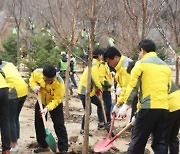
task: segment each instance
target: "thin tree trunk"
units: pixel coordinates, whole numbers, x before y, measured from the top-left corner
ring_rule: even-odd
[[[66,75],[65,86],[66,84],[65,91],[65,108],[66,116],[69,116],[69,99],[68,90],[69,80],[70,64],[70,53],[72,53],[72,48],[74,44],[74,39],[76,27],[77,15],[79,4],[79,0],[75,0],[74,5],[74,11],[72,21],[72,32],[71,39],[67,48],[68,50],[67,52],[68,58],[66,70]]]
[[[94,34],[95,20],[95,0],[91,0],[91,4],[90,21],[90,28],[91,26],[90,31],[91,31],[90,36],[90,49],[88,63],[88,76],[87,83],[86,100],[85,117],[85,129],[84,133],[85,133],[83,145],[82,154],[88,154],[89,146],[89,122],[90,106],[90,95],[91,79],[91,72],[92,60],[92,56],[94,48],[94,36],[95,38]]]
[[[179,60],[180,60],[178,56],[176,59],[176,79],[175,80],[177,85],[179,86],[179,72],[180,66],[179,68],[180,65]]]

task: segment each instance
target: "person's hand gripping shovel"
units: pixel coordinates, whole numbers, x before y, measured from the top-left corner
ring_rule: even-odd
[[[106,147],[105,146],[111,141],[112,137],[112,132],[114,125],[115,115],[114,113],[111,121],[111,124],[108,136],[102,140],[100,141],[95,145],[94,152],[103,152],[108,151],[105,149],[108,149],[113,146],[113,143]]]
[[[46,123],[45,114],[43,113],[41,114],[45,130],[46,137],[45,140],[48,145],[52,151],[56,153],[56,144],[55,140],[53,136],[49,130],[46,126]],[[43,107],[41,101],[41,96],[39,92],[38,93],[37,97],[40,109],[41,113],[43,111]]]

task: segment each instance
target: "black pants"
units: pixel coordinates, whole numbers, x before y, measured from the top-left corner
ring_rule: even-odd
[[[9,108],[8,93],[8,88],[1,88],[0,91],[0,121],[1,133],[2,147],[2,151],[10,149],[10,130],[9,115]]]
[[[167,121],[165,131],[165,135],[167,138],[167,142],[169,149],[170,154],[179,154],[179,140],[178,136],[180,125],[180,110],[176,110],[178,111],[170,112],[169,111],[168,122]]]
[[[131,140],[130,145],[128,149],[128,154],[144,154],[145,147],[148,139],[151,133],[152,133],[152,148],[155,154],[167,154],[167,148],[163,131],[165,127],[165,123],[167,122],[168,112],[168,110],[160,109],[141,109],[138,113],[136,119],[135,125],[134,126]]]
[[[109,91],[103,91],[103,97],[105,110],[107,119],[107,122],[111,122],[111,103],[112,105],[111,92]]]
[[[17,142],[17,141],[20,137],[20,124],[19,117],[20,113],[25,101],[27,96],[24,96],[22,97],[10,100],[9,101],[9,108],[10,116],[9,114],[10,128],[11,138],[11,142]]]
[[[90,98],[91,100],[91,102],[92,103],[97,106],[97,111],[98,121],[100,122],[104,122],[104,119],[101,105],[100,101],[96,95],[95,95]],[[80,99],[81,99],[82,104],[85,111],[86,104],[85,95],[79,94],[78,94]],[[85,119],[85,113],[82,118],[81,130],[82,128],[84,131]],[[90,105],[90,114],[91,116],[92,109],[91,104]]]
[[[138,96],[136,96],[133,101],[131,107],[131,112],[130,120],[131,122],[132,118],[135,114],[137,110]]]
[[[55,132],[58,139],[58,145],[59,151],[67,151],[68,149],[68,141],[67,132],[64,123],[63,105],[63,103],[61,103],[53,110],[49,112],[54,125],[53,124]],[[37,141],[40,147],[44,148],[48,147],[47,142],[46,144],[45,138],[46,136],[44,127],[42,119],[39,113],[39,106],[38,101],[35,105],[35,125],[36,135]]]

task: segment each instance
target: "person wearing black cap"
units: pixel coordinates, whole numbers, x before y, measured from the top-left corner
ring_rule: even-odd
[[[40,108],[37,100],[35,107],[35,126],[37,142],[38,142],[39,146],[38,148],[33,151],[36,153],[50,151],[50,150],[45,140],[46,135],[45,132],[42,119],[41,116],[43,113],[46,117],[47,115],[48,110],[50,112],[51,118],[53,122],[56,135],[58,139],[58,148],[61,153],[63,153],[67,152],[68,148],[68,140],[66,128],[64,124],[63,104],[63,100],[65,92],[65,88],[63,79],[60,76],[56,71],[55,67],[51,65],[48,65],[43,68],[44,69],[40,68],[33,71],[29,80],[29,83],[32,90],[37,94],[39,93],[41,97],[41,102],[44,108],[44,109],[39,112]]]
[[[98,129],[104,129],[104,121],[102,109],[100,101],[98,97],[102,92],[102,86],[100,82],[99,71],[99,66],[100,62],[103,58],[103,51],[98,49],[95,49],[93,53],[92,68],[91,76],[92,80],[91,85],[91,90],[90,95],[91,99],[91,103],[95,104],[97,106],[97,110],[98,120],[99,121],[98,125]],[[78,88],[78,94],[82,102],[83,107],[85,110],[85,104],[86,104],[85,100],[87,84],[88,68],[89,67],[86,67],[81,77]],[[81,127],[80,134],[82,134],[84,133],[84,129],[85,115],[84,116],[83,114]],[[91,113],[92,108],[90,106],[90,115]]]

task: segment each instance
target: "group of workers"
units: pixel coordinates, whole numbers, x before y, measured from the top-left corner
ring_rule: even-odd
[[[131,141],[127,153],[130,154],[144,154],[146,144],[150,135],[152,135],[152,148],[155,154],[167,154],[168,150],[172,154],[178,154],[179,150],[179,141],[178,137],[180,122],[180,91],[171,78],[171,70],[168,65],[157,56],[155,43],[149,39],[144,39],[139,44],[139,60],[132,65],[132,60],[127,57],[122,55],[120,51],[113,47],[95,49],[93,53],[90,94],[90,99],[91,103],[97,106],[97,112],[98,122],[97,126],[98,130],[104,129],[111,124],[111,114],[115,114],[116,118],[124,119],[127,115],[127,111],[131,106],[133,111],[131,118],[135,119],[131,133]],[[51,151],[45,140],[46,136],[42,119],[42,113],[47,117],[48,112],[50,114],[58,141],[58,153],[65,154],[68,150],[68,134],[64,125],[63,102],[65,91],[65,87],[64,83],[65,75],[63,76],[66,70],[62,70],[65,64],[61,63],[61,66],[55,67],[51,65],[47,65],[43,68],[38,68],[32,72],[29,81],[30,88],[40,97],[40,102],[38,103],[38,98],[35,107],[35,125],[36,137],[38,144],[38,148],[34,150],[35,153]],[[19,129],[19,115],[22,107],[27,95],[27,86],[15,67],[12,63],[1,61],[0,68],[0,106],[0,121],[2,141],[2,154],[9,154],[11,151],[18,152],[18,143],[17,141],[20,136]],[[87,92],[88,67],[86,67],[80,79],[78,86],[78,94],[84,109],[86,108],[86,103],[85,99]],[[111,111],[112,101],[111,92],[113,83],[112,76],[115,77],[117,84],[117,91],[120,87],[121,89],[115,105]],[[84,134],[85,116],[83,114],[81,126],[80,134]],[[42,111],[38,104],[42,102],[43,108]],[[115,72],[115,74],[110,72],[110,66]],[[105,109],[105,115],[103,115],[103,106]],[[90,115],[92,109],[90,105]],[[101,102],[104,101],[104,107]]]
[[[157,56],[155,43],[149,39],[145,39],[140,42],[138,46],[139,48],[139,59],[136,63],[127,57],[122,55],[115,47],[109,47],[105,49],[94,49],[93,55],[91,81],[91,90],[90,97],[91,103],[97,105],[98,129],[105,127],[105,124],[111,121],[111,114],[115,114],[116,118],[124,119],[127,115],[127,110],[132,106],[131,121],[133,118],[133,127],[131,133],[131,141],[127,153],[130,154],[144,154],[146,145],[149,137],[152,136],[152,149],[155,154],[168,154],[168,150],[170,154],[179,154],[179,140],[178,136],[180,124],[180,91],[171,78],[171,70],[169,66]],[[121,89],[115,105],[111,112],[111,101],[110,92],[112,84],[110,69],[109,66],[115,69],[115,77],[117,84],[117,90],[119,86]],[[82,102],[83,107],[85,110],[85,100],[87,89],[87,84],[88,68],[86,68],[83,73],[78,88],[78,94]],[[105,123],[105,117],[102,112],[101,98],[103,98],[107,120]],[[83,115],[80,133],[84,133],[84,115]]]

